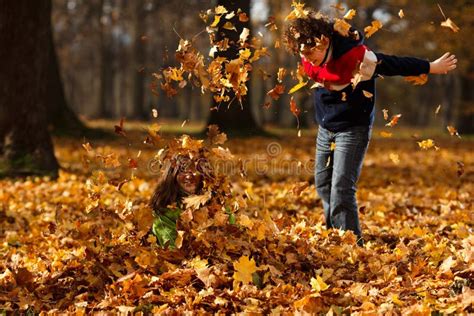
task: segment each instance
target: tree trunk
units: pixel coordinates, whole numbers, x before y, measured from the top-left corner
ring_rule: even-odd
[[[2,46],[0,53],[0,60],[3,64],[0,68],[0,141],[0,174],[4,176],[14,175],[47,174],[57,177],[58,169],[58,163],[54,155],[53,145],[48,130],[48,115],[47,111],[50,98],[47,84],[52,75],[50,59],[51,49],[51,0],[37,1],[20,0],[16,1],[0,1],[0,42]]]
[[[227,133],[246,134],[260,133],[262,130],[258,125],[252,113],[251,105],[250,88],[245,96],[242,99],[242,104],[235,100],[230,105],[229,102],[223,102],[219,105],[217,110],[212,110],[207,124],[217,124],[222,131],[226,131]],[[250,29],[250,21],[244,23],[240,22],[234,24],[238,32],[226,30],[220,27],[215,39],[218,41],[226,37],[229,38],[229,42],[233,41],[237,43],[240,35],[244,27]],[[250,0],[241,1],[233,0],[219,0],[217,5],[223,5],[229,12],[233,11],[236,13],[239,8],[250,16]],[[237,47],[233,45],[227,51],[219,53],[219,56],[223,56],[230,60],[238,58],[238,51]],[[251,86],[249,81],[247,81],[247,87]],[[234,95],[230,95],[231,101]],[[214,107],[218,105],[214,101]]]
[[[114,92],[113,94],[114,84],[114,78],[113,61],[114,55],[112,49],[112,41],[109,30],[110,26],[107,26],[104,20],[104,13],[103,11],[106,0],[101,0],[100,2],[99,17],[98,15],[100,26],[100,40],[101,46],[100,50],[101,58],[99,104],[99,111],[98,116],[104,118],[108,118],[112,116],[113,110]],[[108,24],[112,23],[110,20]]]
[[[145,71],[144,67],[146,63],[146,56],[145,51],[146,38],[142,40],[142,36],[145,36],[146,28],[145,20],[146,14],[144,7],[144,0],[135,0],[133,4],[134,6],[134,23],[135,29],[134,50],[133,54],[134,62],[133,73],[134,71],[133,96],[133,109],[132,116],[136,118],[145,118],[146,114],[144,109],[145,97]]]
[[[474,76],[474,72],[464,75],[460,78],[462,93],[460,103],[460,109],[458,115],[457,122],[456,126],[460,134],[474,134],[474,89],[472,89],[472,81]]]

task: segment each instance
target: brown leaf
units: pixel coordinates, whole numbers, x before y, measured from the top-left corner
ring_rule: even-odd
[[[389,123],[388,122],[385,126],[393,127],[393,126],[397,125],[399,118],[403,115],[399,114],[396,114],[398,115],[393,115]]]
[[[115,125],[114,127],[115,129],[115,133],[123,136],[126,136],[126,134],[123,128],[124,121],[124,117],[122,117],[119,123],[119,125]]]
[[[450,28],[453,32],[457,33],[460,29],[450,18],[447,18],[446,21],[441,22],[441,26],[444,27]]]
[[[414,85],[425,85],[428,80],[428,75],[426,74],[422,74],[419,76],[406,76],[404,79],[404,80],[413,84]]]
[[[291,97],[290,102],[290,110],[297,118],[300,113],[300,109],[298,108],[296,103],[293,97]]]
[[[278,84],[275,87],[268,92],[266,93],[274,100],[278,100],[282,94],[283,94],[285,89],[284,85]]]

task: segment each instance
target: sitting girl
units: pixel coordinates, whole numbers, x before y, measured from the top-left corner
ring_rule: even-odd
[[[169,159],[167,159],[162,167],[162,173],[159,181],[150,202],[150,205],[154,212],[154,221],[152,227],[152,231],[161,247],[165,247],[168,243],[169,247],[174,248],[177,235],[176,223],[183,209],[182,198],[191,195],[199,193],[203,186],[204,173],[201,166],[187,155],[179,154]]]

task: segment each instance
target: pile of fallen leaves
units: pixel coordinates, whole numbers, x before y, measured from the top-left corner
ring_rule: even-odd
[[[63,168],[58,181],[39,178],[0,181],[0,234],[2,238],[0,257],[0,310],[7,311],[37,312],[41,311],[86,313],[98,311],[171,313],[184,311],[282,313],[290,312],[372,314],[396,313],[429,315],[433,312],[464,314],[473,313],[474,250],[472,199],[474,173],[473,169],[472,140],[453,138],[436,140],[440,150],[424,151],[410,138],[375,139],[371,144],[359,186],[358,196],[365,247],[357,247],[353,233],[325,229],[321,202],[315,193],[311,164],[314,154],[314,134],[300,137],[233,139],[223,145],[224,137],[216,131],[210,132],[225,160],[236,159],[244,163],[246,176],[240,175],[242,165],[237,164],[236,173],[228,173],[229,200],[211,200],[189,207],[182,217],[181,243],[174,249],[162,249],[150,232],[153,216],[148,204],[158,177],[149,163],[156,160],[157,149],[146,144],[127,146],[135,136],[117,126],[124,137],[112,142],[99,141],[83,144],[77,141],[56,140],[57,154]],[[205,143],[183,136],[177,140],[195,146],[210,146],[210,140]],[[174,140],[156,138],[159,147]],[[224,210],[226,206],[230,208],[233,218]]]

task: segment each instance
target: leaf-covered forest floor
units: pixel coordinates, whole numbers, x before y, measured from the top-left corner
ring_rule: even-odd
[[[474,243],[473,226],[474,159],[472,139],[447,136],[434,138],[439,150],[420,148],[416,142],[427,138],[421,130],[417,136],[398,128],[393,138],[383,138],[375,131],[364,164],[358,191],[361,223],[366,244],[363,248],[357,247],[353,233],[325,229],[321,203],[314,188],[311,163],[314,157],[315,133],[311,131],[272,138],[229,139],[224,145],[236,156],[249,162],[247,178],[230,176],[228,186],[246,199],[235,208],[235,224],[229,223],[228,214],[198,209],[188,218],[188,230],[181,230],[179,248],[162,250],[149,233],[153,215],[147,204],[158,178],[148,164],[159,148],[143,144],[142,132],[138,132],[103,140],[55,139],[56,153],[62,167],[59,179],[31,178],[25,181],[6,179],[0,180],[0,310],[7,312],[17,310],[35,312],[147,312],[171,314],[186,311],[233,313],[244,312],[283,314],[297,311],[331,315],[347,314],[366,315],[387,313],[429,315],[436,310],[444,313],[467,314],[473,312]],[[99,174],[93,159],[94,154],[109,158]]]

